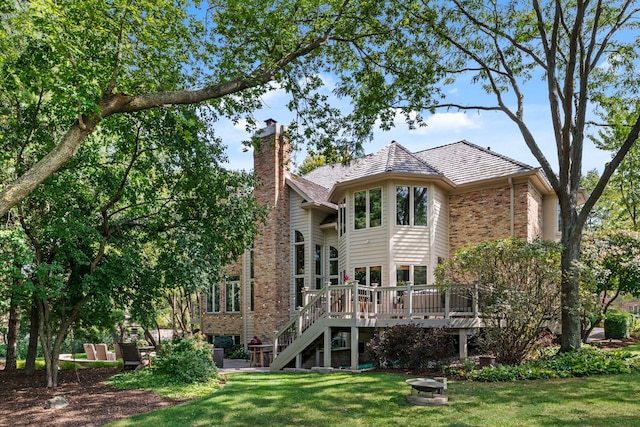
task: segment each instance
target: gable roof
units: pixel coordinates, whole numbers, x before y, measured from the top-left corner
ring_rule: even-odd
[[[337,209],[337,205],[328,201],[329,190],[321,185],[315,183],[303,177],[295,176],[287,177],[287,183],[304,199],[305,203],[311,203],[328,207],[332,209]]]

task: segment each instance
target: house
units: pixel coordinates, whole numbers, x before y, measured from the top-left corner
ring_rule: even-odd
[[[220,335],[233,336],[237,343],[245,343],[254,335],[276,346],[272,368],[316,366],[349,366],[356,369],[363,360],[364,343],[372,336],[373,328],[414,321],[426,327],[447,326],[458,332],[461,358],[466,356],[467,337],[482,324],[478,316],[473,294],[440,293],[434,286],[434,267],[462,247],[471,243],[512,236],[530,240],[537,238],[559,239],[557,198],[541,170],[465,141],[458,142],[413,153],[394,141],[376,153],[358,159],[347,165],[338,164],[319,167],[305,176],[296,176],[289,171],[289,146],[282,133],[285,129],[268,119],[266,128],[259,132],[261,143],[254,153],[254,169],[259,181],[254,191],[256,199],[270,208],[267,220],[252,249],[227,269],[224,281],[212,285],[203,299],[201,329],[210,338]]]

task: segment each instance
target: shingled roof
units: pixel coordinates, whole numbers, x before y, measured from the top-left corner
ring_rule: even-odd
[[[538,169],[467,141],[463,140],[458,142],[413,153],[394,141],[376,153],[352,161],[350,165],[335,164],[318,167],[304,176],[304,180],[298,189],[311,197],[320,197],[312,202],[326,204],[331,203],[326,200],[335,186],[384,174],[414,174],[422,177],[443,178],[456,186],[529,172],[534,172]],[[318,187],[326,189],[326,193],[308,185],[313,183]]]
[[[461,185],[484,180],[512,175],[535,170],[535,168],[490,150],[471,143],[465,140],[458,142],[417,152],[415,156],[429,162],[443,172],[445,176],[457,185]]]

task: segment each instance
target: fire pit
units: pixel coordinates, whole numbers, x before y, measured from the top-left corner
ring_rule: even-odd
[[[448,397],[444,395],[444,392],[447,388],[447,379],[443,377],[438,377],[436,378],[419,378],[407,379],[406,382],[411,388],[411,392],[409,396],[409,401],[415,404],[422,405],[436,405],[448,403]],[[421,393],[423,393],[430,393],[427,395]]]

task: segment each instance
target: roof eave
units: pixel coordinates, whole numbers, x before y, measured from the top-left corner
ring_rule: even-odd
[[[382,179],[386,180],[394,178],[398,178],[406,180],[416,180],[427,179],[433,181],[440,181],[445,189],[451,191],[456,188],[456,184],[442,174],[419,174],[407,172],[385,172],[380,173],[342,182],[337,182],[331,190],[328,196],[328,200],[335,202],[341,198],[348,189],[356,187],[361,187],[369,183],[374,183],[382,180]]]

